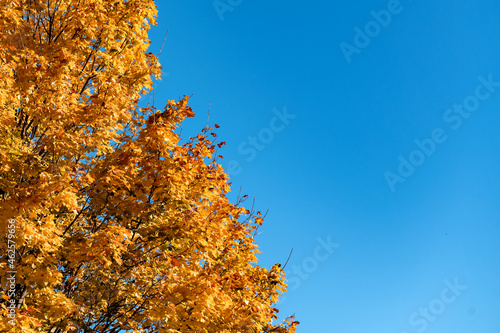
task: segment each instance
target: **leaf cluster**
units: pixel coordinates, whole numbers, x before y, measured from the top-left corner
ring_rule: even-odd
[[[169,101],[162,111],[138,106],[139,98],[153,88],[152,78],[161,78],[161,67],[156,56],[148,52],[148,28],[155,23],[156,10],[153,0],[0,0],[0,180],[0,230],[7,230],[8,224],[15,220],[15,296],[7,294],[9,268],[6,254],[0,258],[1,284],[4,289],[0,303],[0,332],[23,332],[294,332],[298,323],[291,318],[279,325],[273,324],[277,310],[272,306],[286,289],[284,274],[278,264],[268,269],[256,265],[258,249],[252,236],[263,220],[260,212],[251,212],[242,206],[244,197],[232,204],[225,195],[231,190],[228,176],[218,162],[216,136],[209,126],[183,144],[175,131],[185,118],[195,116],[186,96],[178,101]],[[15,303],[15,326],[10,321],[8,304]],[[8,253],[6,235],[0,243],[0,253]]]

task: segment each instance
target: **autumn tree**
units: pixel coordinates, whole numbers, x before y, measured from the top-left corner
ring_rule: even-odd
[[[196,136],[182,141],[176,130],[185,118],[195,116],[186,97],[168,103],[163,110],[139,107],[139,98],[153,89],[153,79],[160,79],[161,69],[157,57],[149,52],[148,28],[155,23],[156,8],[152,0],[0,0],[0,190],[1,270],[0,332],[294,332],[297,322],[291,318],[280,324],[273,324],[277,310],[273,306],[286,287],[283,272],[278,264],[269,269],[258,266],[256,259],[257,247],[252,236],[263,220],[260,212],[251,212],[242,206],[243,198],[232,204],[226,196],[230,188],[228,176],[217,162],[217,136],[209,126]]]

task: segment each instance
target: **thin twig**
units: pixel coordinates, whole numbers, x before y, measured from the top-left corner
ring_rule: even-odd
[[[209,119],[211,107],[211,101],[209,101],[209,107],[207,117],[206,127],[204,128],[208,129],[209,125]]]
[[[284,266],[283,266],[282,270],[284,270],[292,254],[293,250],[293,248],[292,248],[288,257],[287,261],[286,261]]]
[[[162,45],[157,55],[158,58],[161,54],[163,48],[166,41],[166,39],[169,31],[168,28],[164,38]]]
[[[237,202],[240,203],[241,197],[242,186],[240,186],[239,193],[238,192]]]

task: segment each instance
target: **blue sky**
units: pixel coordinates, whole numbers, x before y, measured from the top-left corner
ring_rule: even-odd
[[[168,100],[191,94],[190,104],[198,115],[184,123],[183,136],[196,135],[205,124],[208,107],[211,101],[210,122],[220,124],[218,135],[227,145],[220,150],[237,194],[239,188],[256,201],[256,209],[269,212],[257,241],[262,252],[260,263],[267,267],[286,260],[292,247],[294,252],[286,268],[291,290],[278,305],[281,316],[295,314],[301,323],[297,332],[385,333],[444,332],[497,332],[500,328],[500,273],[498,267],[500,248],[500,130],[500,3],[492,0],[434,1],[429,0],[373,1],[285,1],[240,0],[186,1],[158,1],[159,25],[151,31],[152,52],[159,51],[165,32],[169,31],[160,59],[166,75],[156,86],[156,106],[161,109]]]

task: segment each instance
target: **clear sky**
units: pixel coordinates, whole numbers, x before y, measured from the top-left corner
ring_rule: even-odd
[[[295,314],[301,323],[297,332],[384,333],[452,332],[457,333],[498,333],[500,328],[500,202],[500,2],[489,0],[436,1],[432,0],[330,1],[196,0],[158,1],[159,25],[151,31],[152,51],[157,53],[168,29],[168,35],[160,59],[166,74],[156,88],[155,105],[161,109],[167,100],[192,95],[190,104],[198,116],[185,122],[182,136],[196,135],[205,125],[209,102],[211,106],[210,122],[220,124],[219,137],[228,144],[219,151],[230,173],[235,193],[242,186],[242,192],[255,199],[257,209],[269,212],[257,240],[262,252],[260,264],[267,267],[285,262],[292,247],[294,251],[286,268],[291,290],[278,305],[281,316]]]

